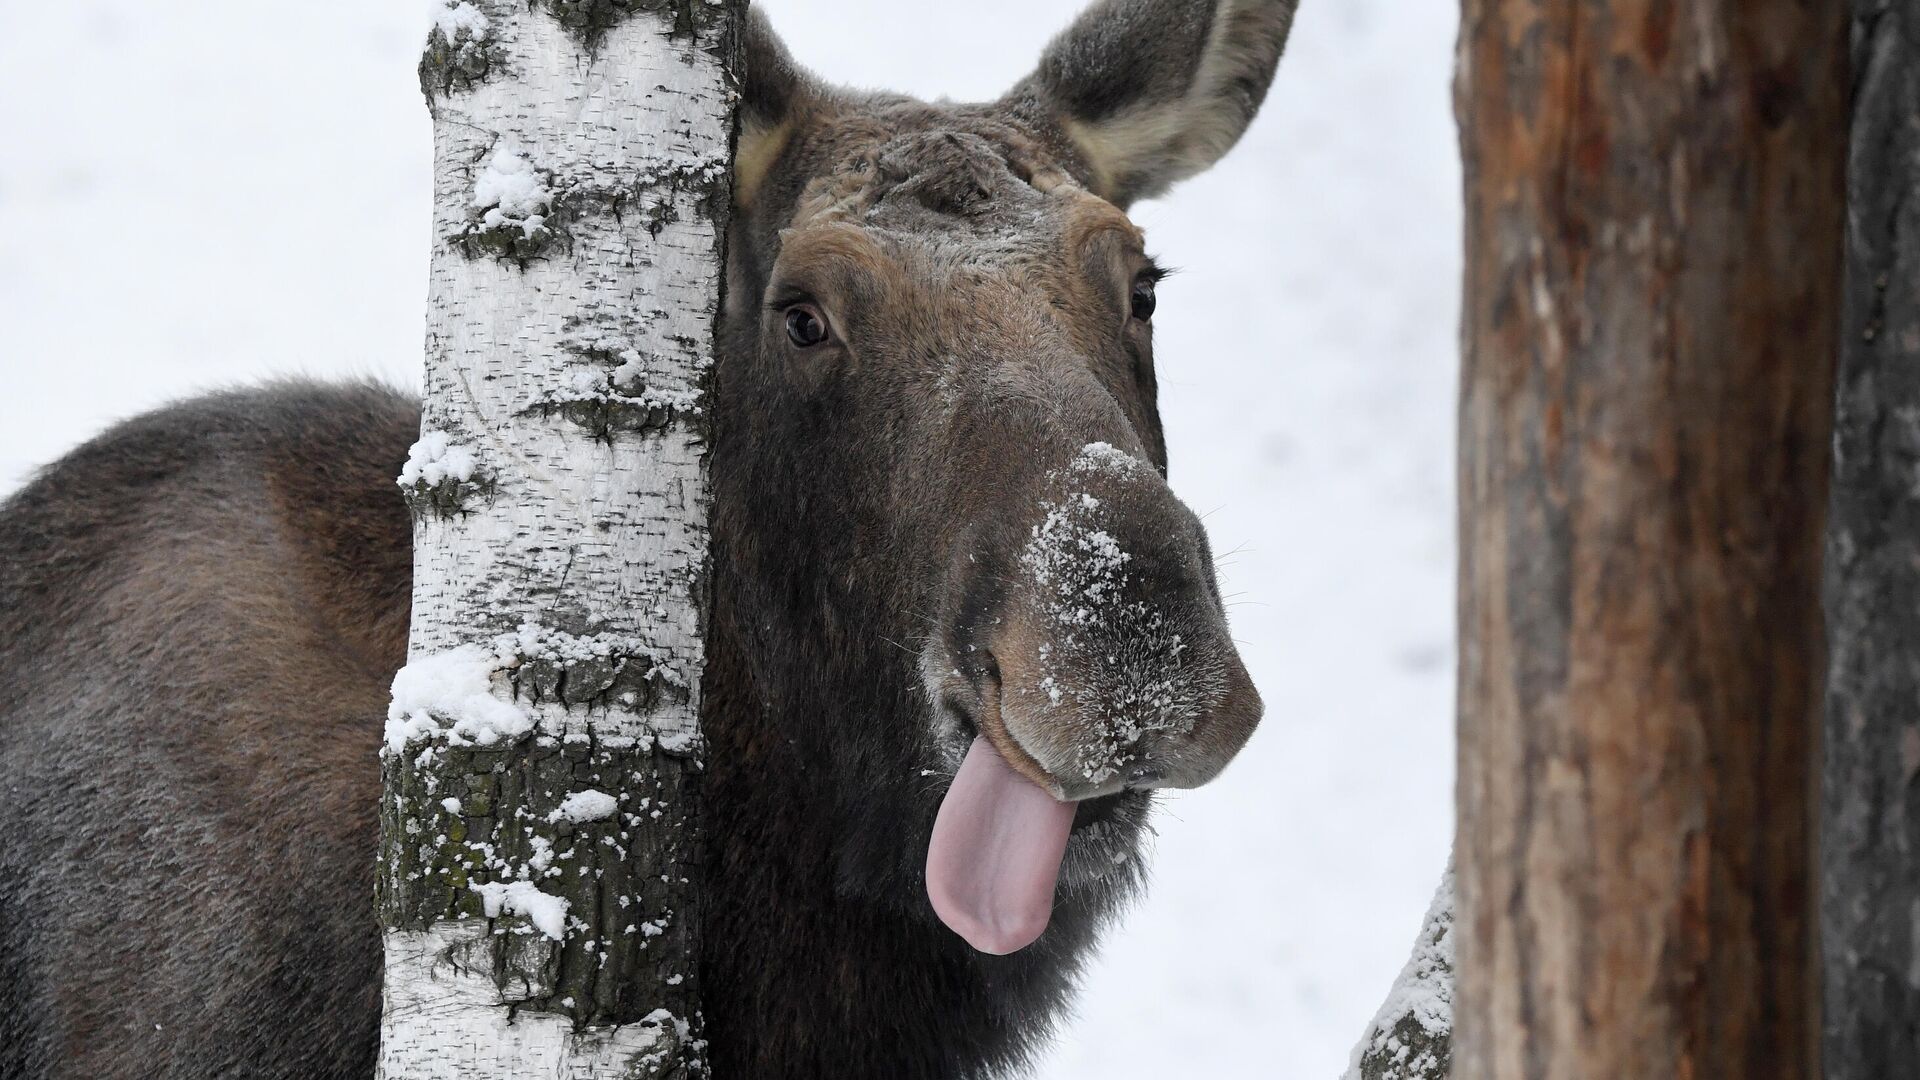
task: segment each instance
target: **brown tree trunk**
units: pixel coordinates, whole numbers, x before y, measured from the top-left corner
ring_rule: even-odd
[[[1454,1075],[1473,1080],[1811,1077],[1819,1074],[1813,832],[1823,663],[1820,577],[1840,281],[1848,10],[1820,0],[1466,0],[1457,91],[1467,180],[1467,255],[1461,431],[1459,978]]]
[[[1855,66],[1847,294],[1839,384],[1827,574],[1827,613],[1832,644],[1828,696],[1822,921],[1826,991],[1826,1073],[1829,1080],[1877,1080],[1920,1072],[1920,717],[1920,488],[1920,214],[1920,31],[1920,0],[1855,0]]]

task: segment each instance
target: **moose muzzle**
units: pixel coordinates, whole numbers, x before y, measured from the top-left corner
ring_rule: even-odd
[[[1146,460],[1106,443],[1084,444],[1064,465],[1039,474],[1031,518],[1005,558],[989,559],[991,602],[970,604],[983,626],[965,648],[986,654],[968,667],[975,737],[938,812],[927,860],[928,893],[941,920],[983,953],[1008,953],[1032,943],[1048,924],[1059,867],[1071,835],[1076,802],[1136,788],[1197,786],[1216,776],[1247,741],[1263,708],[1227,631],[1202,527]]]

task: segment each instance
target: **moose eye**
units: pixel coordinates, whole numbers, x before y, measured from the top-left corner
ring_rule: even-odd
[[[1131,314],[1134,319],[1145,321],[1151,319],[1156,307],[1156,294],[1155,281],[1149,277],[1142,277],[1133,284],[1130,297]]]
[[[789,338],[797,348],[810,348],[825,342],[829,336],[828,326],[817,310],[808,304],[799,304],[786,310],[785,325]]]

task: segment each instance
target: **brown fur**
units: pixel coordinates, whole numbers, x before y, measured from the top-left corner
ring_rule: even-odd
[[[1207,780],[1247,738],[1261,707],[1227,636],[1203,529],[1167,489],[1149,323],[1131,315],[1130,291],[1149,266],[1123,202],[1207,164],[1251,117],[1279,49],[1287,14],[1287,0],[1107,0],[1051,48],[1038,74],[993,105],[939,105],[828,89],[796,68],[758,18],[749,23],[740,186],[712,399],[713,554],[705,718],[710,744],[702,984],[714,1074],[723,1077],[961,1078],[1018,1066],[1050,1031],[1092,942],[1142,877],[1136,846],[1154,786]],[[287,385],[190,402],[117,427],[51,467],[0,509],[0,1076],[365,1077],[374,1054],[379,960],[371,903],[380,720],[404,647],[411,570],[408,523],[393,481],[419,422],[414,404],[382,388]],[[976,954],[932,917],[921,876],[933,814],[961,752],[982,731],[1033,780],[1080,801],[1052,925],[1036,945],[1005,958]],[[1033,548],[1062,501],[1127,556],[1124,578],[1079,599],[1100,617],[1063,625]],[[1210,135],[1194,144],[1129,143],[1126,118],[1169,111],[1204,119]],[[834,328],[833,343],[799,351],[785,337],[784,308],[816,304]],[[1118,465],[1082,468],[1089,444],[1107,444]]]
[[[332,1061],[341,1075],[368,1075],[371,1045],[364,1025],[338,1022],[377,1010],[377,939],[370,906],[378,769],[373,753],[388,680],[404,656],[410,536],[404,510],[392,501],[392,471],[418,427],[414,405],[389,390],[288,387],[209,398],[119,427],[44,472],[0,512],[0,781],[8,797],[0,871],[0,1076],[245,1076],[273,1061]],[[299,1003],[265,1022],[258,1002]]]

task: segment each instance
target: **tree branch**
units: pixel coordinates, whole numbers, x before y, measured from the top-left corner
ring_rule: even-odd
[[[1452,1058],[1454,967],[1454,871],[1450,862],[1433,897],[1411,955],[1365,1035],[1354,1050],[1344,1080],[1447,1080]]]

